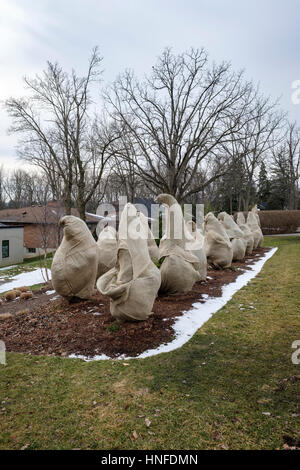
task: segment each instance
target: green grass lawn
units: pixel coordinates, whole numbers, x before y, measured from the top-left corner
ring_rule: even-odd
[[[279,247],[277,253],[267,262],[259,275],[235,295],[233,299],[197,332],[191,340],[179,350],[143,360],[84,362],[80,360],[54,357],[37,357],[11,353],[7,355],[7,366],[0,366],[0,449],[19,449],[25,446],[29,449],[275,449],[300,438],[300,365],[293,365],[291,359],[293,342],[300,339],[300,238],[267,238],[265,244]]]

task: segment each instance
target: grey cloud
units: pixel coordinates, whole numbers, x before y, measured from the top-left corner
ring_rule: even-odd
[[[179,52],[191,46],[198,47],[204,46],[210,53],[211,58],[217,61],[230,60],[236,69],[245,68],[248,77],[261,82],[262,89],[275,97],[282,95],[282,107],[290,112],[290,117],[295,120],[299,114],[300,106],[293,105],[291,101],[291,82],[300,78],[299,51],[300,30],[299,26],[300,4],[299,0],[242,0],[191,0],[183,2],[179,0],[153,0],[149,1],[133,0],[124,1],[120,0],[103,1],[89,0],[56,0],[39,2],[27,0],[10,1],[9,21],[3,18],[3,23],[13,30],[14,40],[0,54],[0,62],[4,64],[5,74],[0,73],[0,98],[5,97],[5,88],[10,79],[15,80],[19,76],[20,90],[18,94],[22,93],[21,76],[43,70],[47,60],[58,61],[64,67],[69,68],[73,67],[79,72],[84,71],[91,48],[98,44],[104,57],[104,80],[111,81],[120,72],[126,68],[132,68],[140,75],[149,71],[157,56],[165,46],[171,46]],[[18,9],[17,19],[13,18],[13,5]],[[0,160],[6,156],[0,152]],[[6,125],[5,118],[0,125]],[[20,10],[25,14],[20,17]],[[3,134],[1,129],[0,138]]]

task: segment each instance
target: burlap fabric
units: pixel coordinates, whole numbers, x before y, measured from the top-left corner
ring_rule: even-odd
[[[60,224],[63,228],[63,239],[54,256],[51,269],[52,275],[52,283],[54,288],[57,293],[67,298],[70,298],[75,296],[84,299],[90,298],[93,293],[97,276],[98,264],[98,248],[96,242],[93,237],[85,222],[77,217],[71,216],[65,216],[60,220]]]
[[[171,295],[180,295],[189,292],[192,288],[195,282],[200,281],[201,277],[200,273],[201,269],[199,258],[191,249],[195,241],[193,237],[188,230],[184,221],[181,207],[173,196],[166,194],[162,194],[157,197],[159,203],[164,204],[166,208],[166,232],[161,240],[159,248],[160,257],[163,261],[160,268],[161,274],[161,292]]]
[[[147,233],[135,208],[132,204],[127,204],[122,213],[119,228],[119,240],[116,266],[98,279],[97,284],[97,288],[102,294],[110,297],[110,311],[113,317],[121,320],[134,321],[139,321],[146,320],[152,312],[153,304],[160,286],[161,278],[160,271],[153,263],[150,257],[147,242]]]
[[[213,213],[208,213],[205,217],[205,246],[207,259],[208,263],[218,268],[225,268],[230,267],[232,262],[233,256],[233,249],[226,231],[224,227],[220,221],[215,217]]]

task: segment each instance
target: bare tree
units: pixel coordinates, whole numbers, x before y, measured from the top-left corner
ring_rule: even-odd
[[[1,165],[0,168],[0,209],[3,209],[5,206],[5,198],[6,200],[5,193],[5,174],[3,165]]]
[[[75,169],[75,191],[78,210],[81,218],[85,220],[85,214],[86,206],[93,196],[97,189],[99,198],[98,205],[104,197],[105,188],[108,183],[111,168],[109,163],[116,151],[113,144],[119,139],[119,132],[113,124],[96,118],[84,143],[81,153],[86,157],[78,159]],[[98,192],[102,188],[102,194]]]
[[[291,210],[298,209],[299,197],[300,162],[300,129],[295,122],[289,123],[288,124],[287,130],[282,143],[279,147],[274,148],[272,153],[273,159],[271,168],[274,175],[282,181],[283,185],[287,190],[287,196],[286,207]]]
[[[241,129],[247,119],[248,106],[252,93],[252,84],[244,83],[242,73],[233,73],[228,62],[217,65],[209,65],[205,50],[193,50],[176,56],[167,48],[160,57],[156,66],[152,67],[152,74],[141,84],[129,70],[122,76],[107,90],[105,97],[112,116],[123,125],[130,136],[136,157],[129,160],[134,164],[145,184],[155,188],[156,192],[167,192],[182,200],[201,190],[222,174],[225,167],[220,167],[218,174],[210,175],[207,180],[197,182],[197,173],[213,159],[221,158],[221,144],[231,135]]]
[[[278,110],[278,102],[257,94],[256,98],[252,104],[250,111],[250,118],[238,132],[234,132],[231,137],[223,147],[225,152],[229,154],[231,163],[235,165],[237,160],[241,159],[245,175],[244,184],[240,194],[243,204],[243,208],[246,212],[249,208],[251,191],[258,177],[257,171],[262,161],[267,160],[270,156],[272,151],[278,144],[282,138],[282,130],[284,122],[284,113]]]
[[[59,65],[48,62],[48,69],[33,79],[25,78],[25,83],[29,91],[29,97],[20,99],[10,98],[6,103],[6,107],[14,122],[9,131],[20,133],[23,137],[21,141],[19,154],[21,158],[42,168],[47,174],[53,189],[57,189],[55,182],[60,178],[64,183],[63,195],[67,214],[71,213],[73,189],[76,185],[77,205],[81,219],[85,219],[85,206],[92,195],[93,188],[86,194],[86,173],[91,162],[96,176],[94,186],[98,184],[102,177],[105,165],[109,156],[108,148],[113,137],[109,126],[102,126],[101,131],[99,122],[95,125],[91,125],[92,120],[88,113],[91,103],[90,89],[93,82],[99,81],[101,72],[99,68],[102,58],[95,47],[90,59],[86,76],[80,78],[73,70],[70,75],[63,71]],[[93,129],[95,131],[98,148],[90,144],[90,135]]]

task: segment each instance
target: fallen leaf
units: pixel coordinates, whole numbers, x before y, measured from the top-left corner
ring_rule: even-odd
[[[29,444],[24,445],[20,450],[26,450],[29,446],[31,444],[27,443]]]
[[[132,434],[134,438],[134,439],[138,439],[138,435],[136,431],[134,430]]]
[[[151,423],[151,421],[147,418],[146,417],[145,422],[146,426],[149,427],[150,427]]]
[[[271,400],[273,399],[267,398],[263,398],[256,401],[258,402],[256,403],[261,404],[265,404],[273,401]]]

